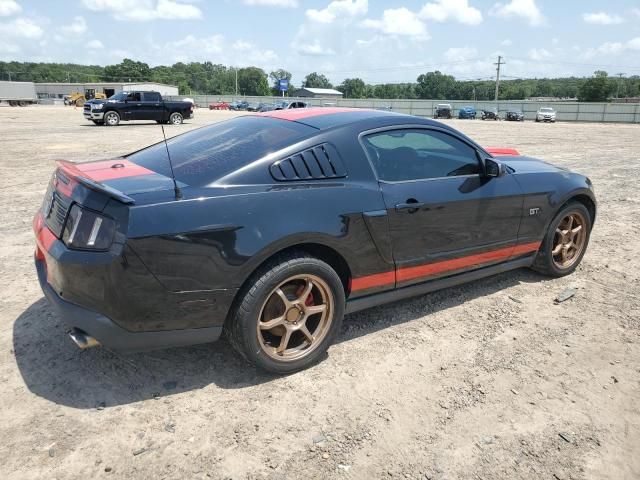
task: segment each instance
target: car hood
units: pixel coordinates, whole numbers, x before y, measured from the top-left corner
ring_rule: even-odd
[[[500,161],[515,171],[515,173],[532,173],[555,172],[559,172],[566,171],[566,169],[559,167],[553,165],[539,159],[523,156],[496,156]]]

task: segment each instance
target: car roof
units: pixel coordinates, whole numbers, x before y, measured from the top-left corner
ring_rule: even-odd
[[[365,108],[329,107],[311,107],[313,108],[280,110],[260,113],[259,115],[278,119],[298,122],[322,130],[330,128],[344,126],[375,119],[383,119],[390,120],[389,124],[404,123],[417,123],[430,124],[442,126],[441,123],[405,114],[398,113],[387,110],[377,110]]]

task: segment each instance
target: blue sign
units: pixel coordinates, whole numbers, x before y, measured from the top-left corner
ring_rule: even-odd
[[[278,89],[283,92],[288,90],[289,82],[289,80],[287,79],[280,79],[278,82]]]

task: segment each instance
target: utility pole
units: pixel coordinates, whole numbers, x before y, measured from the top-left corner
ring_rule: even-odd
[[[237,97],[238,93],[238,68],[236,67],[234,68],[235,72],[235,94]]]
[[[622,81],[622,77],[626,74],[624,73],[619,73],[615,74],[619,77],[619,80],[617,86],[617,91],[616,98],[620,98],[620,85]]]
[[[499,84],[500,82],[500,73],[501,65],[505,64],[506,63],[502,61],[502,57],[498,55],[498,62],[493,65],[497,65],[496,72],[497,70],[496,78],[495,97],[496,109],[498,109]]]
[[[10,83],[11,81],[11,71],[8,71],[8,77]]]

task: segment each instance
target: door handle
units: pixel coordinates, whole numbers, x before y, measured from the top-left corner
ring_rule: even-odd
[[[417,210],[425,205],[425,203],[421,202],[417,202],[417,201],[413,199],[409,199],[406,203],[401,203],[396,205],[395,207],[396,211],[409,210],[409,213],[413,213],[417,211]]]

